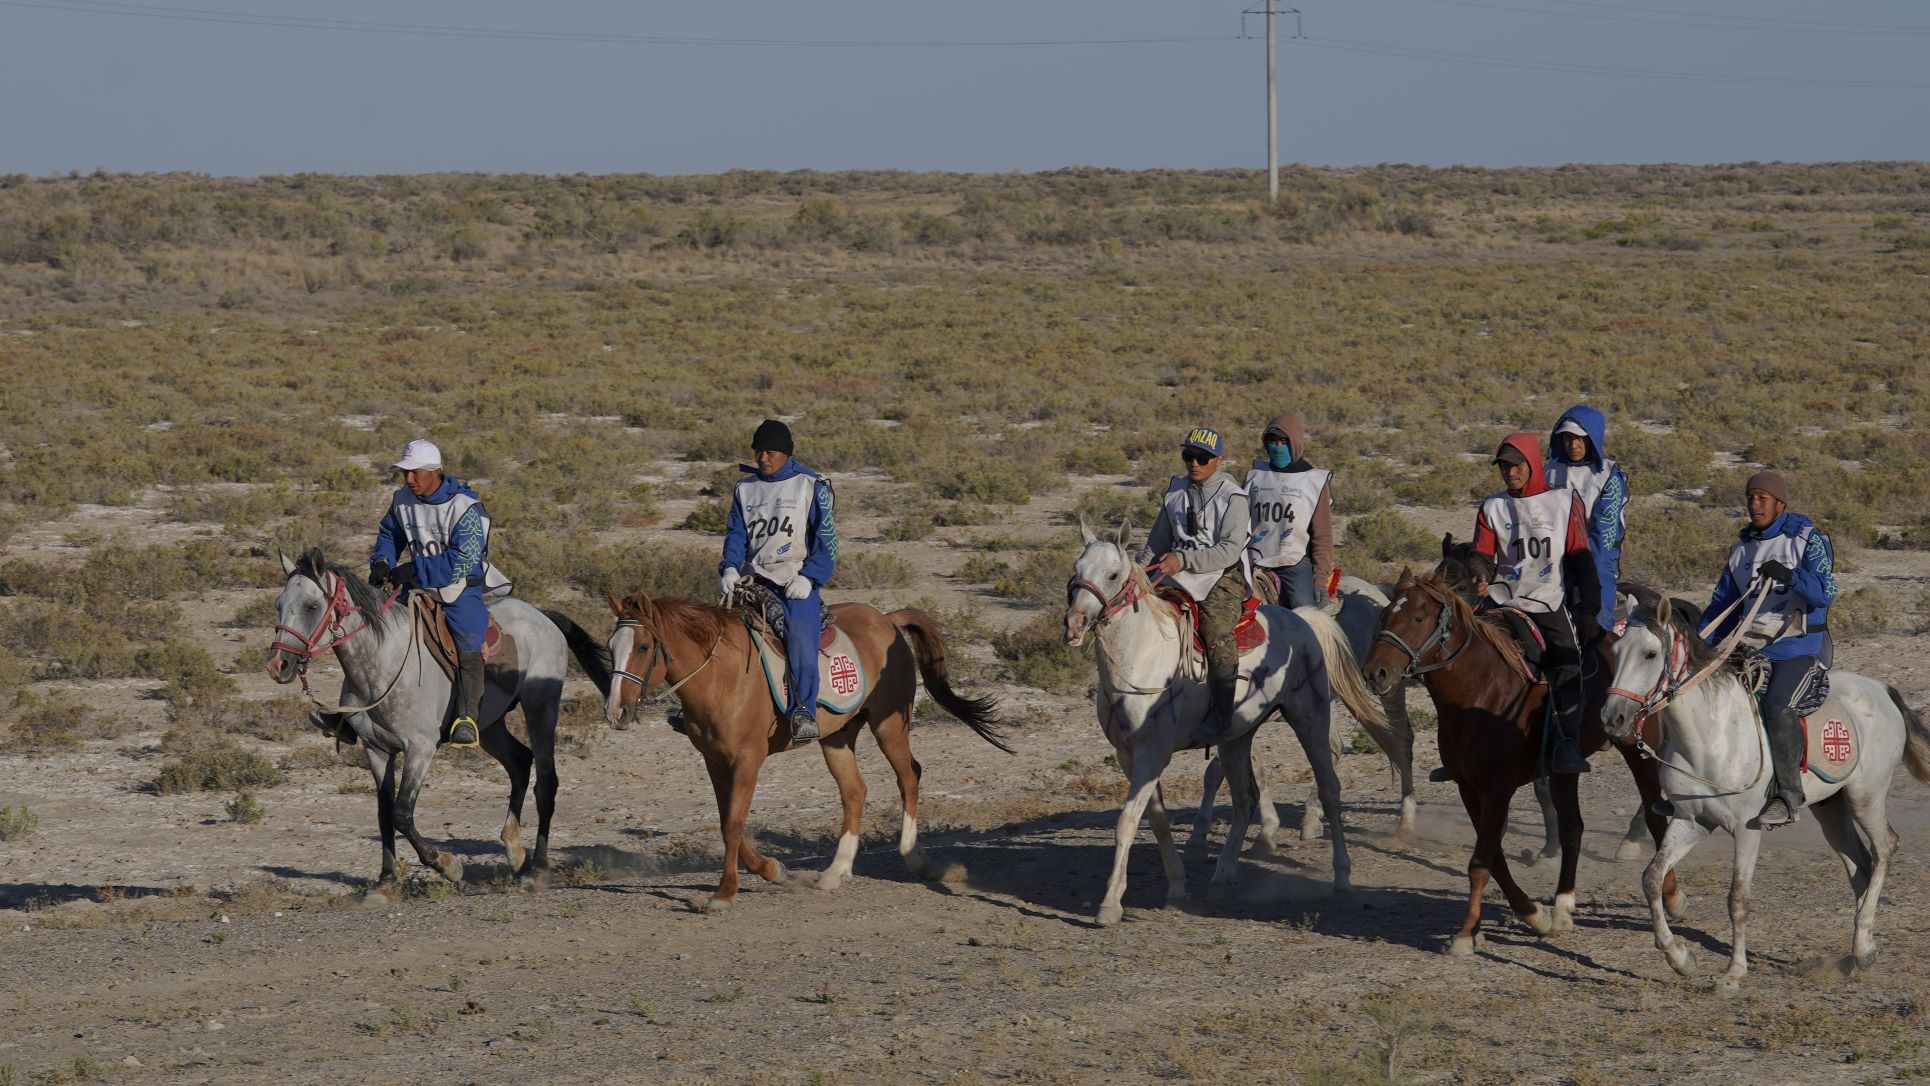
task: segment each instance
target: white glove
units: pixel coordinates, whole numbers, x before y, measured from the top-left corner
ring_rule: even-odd
[[[812,590],[813,586],[809,578],[799,574],[787,585],[786,592],[787,597],[792,600],[803,600],[808,598]]]
[[[728,599],[741,576],[735,568],[727,569],[721,574],[719,584],[720,598]]]

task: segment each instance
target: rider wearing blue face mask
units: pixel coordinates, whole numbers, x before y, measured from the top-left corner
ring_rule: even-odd
[[[1263,589],[1270,581],[1281,606],[1322,605],[1329,596],[1328,585],[1334,564],[1331,472],[1313,467],[1306,459],[1305,419],[1300,412],[1279,415],[1269,423],[1262,435],[1263,458],[1255,461],[1246,481],[1251,529],[1248,554],[1257,571],[1256,581]]]
[[[1745,490],[1749,523],[1741,530],[1705,613],[1718,614],[1764,583],[1772,585],[1743,639],[1758,643],[1771,666],[1768,688],[1762,699],[1762,713],[1773,762],[1775,784],[1757,820],[1764,829],[1793,823],[1804,802],[1801,761],[1805,737],[1795,707],[1832,662],[1833,652],[1827,624],[1828,610],[1837,595],[1831,540],[1808,517],[1788,511],[1789,486],[1780,474],[1765,469],[1749,478]],[[1706,636],[1713,645],[1727,636],[1749,605],[1745,603]]]

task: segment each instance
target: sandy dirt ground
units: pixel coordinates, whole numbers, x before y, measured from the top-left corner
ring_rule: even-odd
[[[859,750],[871,797],[856,878],[829,894],[809,888],[831,853],[838,794],[815,752],[789,752],[769,762],[751,819],[761,844],[797,873],[789,888],[749,879],[732,914],[696,912],[717,876],[715,809],[700,760],[651,710],[632,732],[597,731],[563,757],[555,878],[545,892],[520,891],[502,868],[503,774],[473,754],[439,761],[420,811],[426,832],[469,861],[468,882],[449,887],[418,868],[404,900],[371,909],[360,898],[379,861],[367,771],[312,731],[262,748],[288,765],[289,783],[263,792],[260,824],[230,821],[221,794],[153,795],[163,710],[136,682],[91,689],[138,719],[131,733],[48,758],[0,757],[0,802],[37,811],[39,832],[0,847],[0,1084],[89,1080],[229,1083],[612,1082],[964,1082],[1865,1083],[1930,1076],[1930,789],[1899,775],[1891,815],[1904,841],[1881,911],[1876,968],[1849,978],[1834,969],[1850,940],[1849,888],[1812,821],[1769,837],[1757,879],[1752,973],[1739,999],[1709,990],[1727,950],[1728,839],[1706,840],[1681,869],[1692,912],[1677,929],[1698,951],[1705,979],[1679,979],[1653,947],[1637,862],[1612,858],[1636,797],[1617,757],[1601,755],[1582,789],[1587,831],[1577,931],[1536,939],[1490,893],[1488,941],[1471,959],[1442,954],[1462,910],[1470,827],[1450,786],[1421,784],[1421,842],[1404,848],[1391,837],[1397,797],[1379,754],[1347,754],[1342,768],[1356,891],[1334,895],[1328,842],[1297,839],[1306,763],[1284,728],[1263,731],[1258,756],[1284,802],[1280,855],[1248,854],[1232,892],[1209,899],[1210,848],[1186,853],[1193,908],[1169,911],[1151,835],[1141,831],[1122,925],[1094,927],[1121,785],[1087,699],[994,684],[985,646],[962,643],[962,689],[998,695],[1020,728],[1010,757],[945,718],[922,717],[913,744],[925,768],[924,842],[943,879],[912,879],[895,853],[896,796],[886,764],[866,739]],[[1029,615],[946,575],[968,555],[940,537],[897,547],[921,568],[919,583],[873,597],[978,603],[989,626],[1011,626]],[[1893,681],[1916,706],[1930,702],[1922,639],[1898,632],[1842,645],[1837,664]],[[218,626],[247,599],[234,594],[187,604],[219,660],[264,644],[268,631]],[[1892,584],[1909,600],[1930,575],[1923,555],[1861,553],[1846,584]],[[1183,755],[1165,779],[1175,809],[1198,796],[1199,758]],[[1539,819],[1526,792],[1517,798],[1511,850],[1539,843]],[[15,546],[53,551],[70,523],[23,532]],[[1523,885],[1546,902],[1556,874],[1549,863],[1526,871]],[[1432,731],[1421,733],[1417,764],[1435,765]],[[237,668],[248,695],[282,694]]]

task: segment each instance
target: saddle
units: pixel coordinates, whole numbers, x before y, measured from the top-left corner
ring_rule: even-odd
[[[1507,606],[1500,606],[1492,609],[1491,613],[1498,614],[1504,621],[1514,641],[1521,650],[1524,678],[1532,685],[1546,685],[1546,679],[1542,664],[1547,647],[1539,627],[1520,609]]]
[[[1173,605],[1182,617],[1182,622],[1190,634],[1187,647],[1182,655],[1187,665],[1199,660],[1199,674],[1204,674],[1205,646],[1199,630],[1199,605],[1183,589],[1162,582],[1153,587],[1155,596]],[[1244,656],[1263,647],[1266,640],[1266,627],[1258,621],[1257,610],[1262,602],[1258,596],[1248,596],[1243,603],[1241,616],[1233,629],[1237,653]]]
[[[780,714],[789,702],[785,689],[789,671],[784,649],[786,622],[783,598],[762,583],[741,581],[733,592],[732,607],[747,630],[766,679],[775,708]],[[820,679],[818,706],[839,716],[853,711],[861,704],[869,685],[863,662],[849,636],[836,622],[832,608],[820,607],[821,625],[818,638]]]
[[[417,590],[411,592],[411,611],[422,640],[431,650],[430,654],[453,683],[458,669],[458,653],[454,637],[448,628],[446,611],[439,598],[432,592]],[[517,655],[514,639],[503,632],[492,614],[485,634],[483,652],[486,679],[493,678],[496,673],[517,669]]]

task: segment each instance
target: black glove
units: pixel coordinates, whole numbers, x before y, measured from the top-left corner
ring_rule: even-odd
[[[388,581],[391,571],[391,565],[386,561],[377,559],[370,562],[368,580],[371,586],[381,587]]]
[[[1778,560],[1770,560],[1761,564],[1758,569],[1759,575],[1767,579],[1778,583],[1786,587],[1791,583],[1793,572],[1788,566]]]

